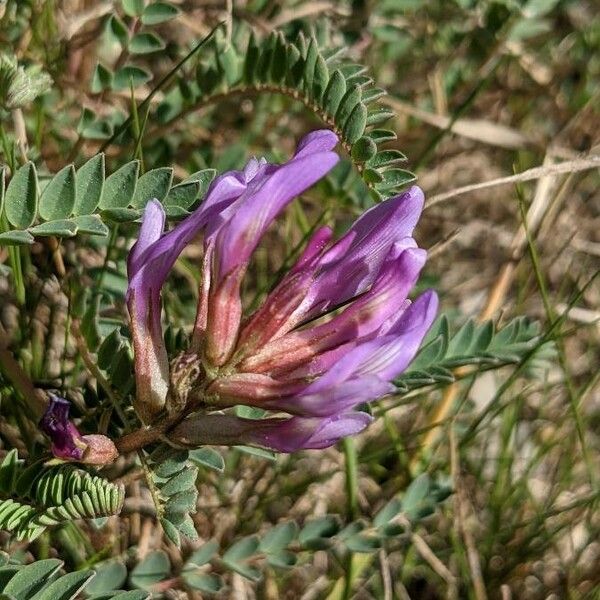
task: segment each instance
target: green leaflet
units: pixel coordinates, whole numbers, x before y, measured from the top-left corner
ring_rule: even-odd
[[[99,206],[103,209],[116,208],[125,208],[130,204],[135,192],[139,170],[139,161],[133,161],[126,164],[106,179],[103,194],[100,200]]]
[[[339,69],[333,72],[323,96],[323,104],[328,115],[333,116],[336,114],[340,103],[346,91],[346,81]]]
[[[76,177],[76,200],[74,210],[75,214],[80,215],[85,215],[92,214],[98,205],[102,196],[105,178],[105,155],[101,153],[93,157],[82,166],[78,171]]]
[[[131,161],[107,177],[105,173],[105,156],[101,153],[91,158],[76,171],[73,165],[68,165],[50,179],[39,199],[38,171],[33,163],[29,163],[20,169],[10,181],[7,189],[4,183],[5,168],[0,168],[0,205],[9,222],[16,229],[0,232],[0,245],[20,245],[33,243],[35,237],[53,236],[58,237],[70,237],[83,233],[107,237],[109,231],[106,222],[131,222],[139,218],[147,202],[154,198],[164,203],[168,216],[178,218],[185,217],[198,198],[204,195],[217,172],[212,169],[205,169],[191,175],[185,181],[178,183],[173,181],[173,169],[166,167],[154,169],[140,176],[138,161]]]
[[[5,190],[5,186],[6,170],[4,166],[0,166],[0,216],[2,215],[4,207]]]
[[[171,565],[167,555],[164,551],[157,550],[147,554],[144,559],[135,566],[130,575],[130,582],[135,587],[150,591],[153,585],[167,578],[170,572]]]
[[[92,475],[72,465],[67,464],[55,467],[45,467],[41,462],[35,463],[26,468],[22,461],[18,459],[16,450],[11,450],[0,465],[0,528],[13,532],[18,540],[32,540],[39,536],[47,527],[66,521],[84,518],[95,518],[117,514],[121,510],[124,499],[124,489],[98,476]]]
[[[173,170],[170,168],[159,168],[148,171],[140,177],[137,183],[134,196],[131,201],[131,205],[136,208],[144,208],[150,199],[157,199],[160,203],[164,200],[171,187],[173,179]]]
[[[87,584],[93,579],[95,575],[94,571],[88,570],[83,571],[78,571],[64,575],[40,591],[34,600],[70,600],[76,597],[79,592],[86,588]]]
[[[131,54],[150,54],[161,50],[165,48],[165,42],[156,34],[149,32],[143,32],[135,35],[130,39],[128,47]]]
[[[18,170],[11,179],[5,193],[5,205],[4,210],[9,223],[18,229],[26,229],[34,222],[38,206],[38,198],[39,190],[37,172],[33,163],[29,162]]]
[[[367,116],[367,110],[366,105],[362,103],[358,103],[354,108],[343,126],[343,131],[344,137],[349,144],[355,144],[362,135],[365,128]]]
[[[90,86],[91,91],[96,94],[100,93],[111,88],[113,81],[113,75],[110,70],[100,63],[98,63],[95,69]]]
[[[40,200],[39,213],[43,219],[48,220],[64,219],[70,215],[74,207],[76,194],[76,184],[75,186],[76,174],[73,165],[65,167],[49,182],[42,195]]]
[[[196,83],[201,92],[196,100],[202,103],[241,92],[277,92],[300,100],[324,121],[325,126],[333,128],[340,134],[342,143],[349,148],[362,137],[368,137],[371,142],[363,142],[351,156],[357,167],[379,153],[378,145],[395,137],[394,133],[373,128],[393,116],[389,108],[378,104],[379,99],[385,95],[385,90],[374,86],[363,65],[342,62],[339,52],[322,52],[316,37],[308,40],[301,31],[294,41],[285,38],[282,32],[275,31],[260,41],[252,30],[244,47],[236,46],[236,40],[227,48],[217,35],[214,41],[215,59],[203,61],[198,67]],[[381,161],[371,166],[371,174],[363,177],[376,199],[384,199],[396,194],[415,177],[411,175],[401,178],[396,175],[383,175],[392,162]],[[243,64],[240,70],[238,62],[227,57],[243,56]],[[177,119],[177,111],[169,112],[169,119]],[[378,183],[384,183],[378,188],[374,185]],[[361,168],[358,173],[365,173]]]
[[[146,83],[152,79],[152,74],[144,68],[130,64],[122,67],[114,73],[113,84],[112,86],[114,91],[123,91],[130,90],[131,87],[137,87]]]
[[[178,16],[180,10],[175,6],[166,2],[155,2],[146,6],[142,14],[141,20],[144,25],[156,25],[170,20]]]
[[[249,563],[249,559],[255,554],[259,547],[259,538],[256,536],[249,536],[234,543],[225,553],[222,558],[223,562],[228,568],[253,581],[258,581],[261,577],[261,573],[259,569]]]
[[[454,335],[450,336],[448,320],[443,314],[433,326],[428,335],[425,343],[407,370],[394,382],[401,393],[424,386],[452,382],[456,378],[451,369],[462,366],[472,365],[482,369],[487,369],[519,362],[538,346],[540,339],[538,324],[523,317],[517,317],[500,329],[496,331],[491,321],[481,324],[476,324],[470,319]]]
[[[144,10],[144,0],[122,0],[122,4],[124,12],[129,16],[133,17],[137,17],[141,16]]]
[[[352,161],[357,165],[367,164],[359,172],[375,198],[382,199],[394,195],[416,178],[409,172],[394,167],[405,157],[397,150],[378,149],[380,144],[395,138],[394,132],[373,128],[394,114],[387,108],[376,103],[385,91],[372,85],[364,66],[342,61],[336,52],[322,53],[316,38],[307,39],[301,32],[293,43],[279,31],[259,41],[253,33],[241,49],[238,35],[228,45],[220,34],[213,38],[214,57],[199,63],[196,82],[192,85],[180,77],[173,89],[185,90],[185,102],[204,101],[210,94],[235,92],[245,85],[260,91],[265,87],[298,98],[325,120],[325,126],[334,127],[351,153]],[[177,219],[185,216],[203,194],[214,172],[207,170],[198,187],[191,181],[173,182],[171,168],[160,167],[140,176],[138,162],[132,161],[106,177],[104,155],[98,154],[78,169],[73,178],[73,167],[69,165],[53,176],[40,199],[36,167],[31,162],[18,170],[3,189],[0,180],[0,207],[13,229],[0,233],[0,245],[30,244],[35,236],[51,235],[65,237],[79,234],[108,235],[107,223],[130,222],[140,217],[139,210],[153,197],[164,203],[168,217]],[[151,74],[136,65],[124,65],[114,74],[98,63],[93,77],[92,90],[97,93],[109,89],[127,91],[150,80]],[[161,41],[154,32],[141,31],[130,39],[127,28],[114,14],[108,22],[108,30],[123,44],[128,44],[133,52],[149,52],[160,48]],[[179,10],[167,2],[140,3],[133,0],[122,4],[126,13],[140,18],[145,25],[153,25],[175,17]],[[112,135],[114,124],[85,109],[80,131],[95,139],[106,139]],[[161,103],[156,121],[169,123],[184,106],[180,93],[180,101],[166,107]],[[172,98],[169,90],[164,98]]]

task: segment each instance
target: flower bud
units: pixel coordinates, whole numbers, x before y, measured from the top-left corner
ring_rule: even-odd
[[[52,441],[51,450],[54,456],[58,459],[71,462],[78,462],[95,465],[104,465],[112,463],[118,457],[118,452],[113,442],[107,436],[96,434],[82,436],[74,424],[68,419],[70,407],[70,402],[51,393],[48,407],[40,422],[40,429],[49,436]]]

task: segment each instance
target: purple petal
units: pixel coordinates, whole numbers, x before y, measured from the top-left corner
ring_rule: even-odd
[[[289,418],[273,418],[260,420],[244,419],[232,415],[218,414],[196,414],[182,422],[168,433],[169,439],[176,444],[192,447],[203,445],[230,445],[247,444],[263,446],[281,452],[292,452],[303,449],[319,449],[334,445],[341,438],[358,433],[368,426],[372,419],[368,414],[360,412],[351,412],[345,414],[322,418],[293,417]]]
[[[334,152],[321,152],[296,158],[278,168],[240,205],[229,221],[223,224],[218,233],[215,245],[217,271],[219,279],[238,267],[247,265],[251,255],[266,230],[272,222],[291,201],[310,187],[330,171],[340,158]]]
[[[255,422],[255,429],[248,436],[248,441],[280,452],[288,453],[303,449],[322,449],[333,445],[344,437],[357,434],[368,426],[372,419],[368,414],[360,412],[352,412],[350,413],[322,418],[316,418],[294,417],[282,420],[271,419]]]
[[[265,372],[279,374],[296,369],[319,354],[335,348],[340,345],[366,338],[376,333],[383,323],[402,309],[407,295],[416,281],[419,273],[426,260],[426,251],[416,248],[404,249],[396,259],[396,248],[390,251],[390,258],[382,268],[377,280],[370,291],[358,299],[341,313],[324,324],[287,334],[267,344],[259,353],[244,360],[242,366],[243,371]]]
[[[420,188],[414,186],[407,192],[375,206],[358,219],[346,235],[324,254],[320,261],[321,271],[317,277],[306,304],[307,313],[324,310],[331,306],[342,303],[356,295],[364,292],[374,281],[392,245],[404,244],[407,248],[414,244],[410,237],[420,216],[425,198]]]
[[[300,382],[294,382],[280,381],[266,375],[250,373],[236,373],[216,379],[208,388],[207,395],[215,394],[219,396],[218,406],[225,406],[243,404],[265,406],[265,401],[276,400],[299,393],[306,387],[306,383]]]
[[[342,413],[361,403],[372,401],[394,391],[394,386],[376,376],[367,374],[346,379],[331,378],[323,383],[319,380],[310,385],[302,381],[281,381],[266,375],[250,373],[237,373],[216,380],[207,390],[207,396],[219,398],[213,404],[222,408],[241,404],[260,407],[269,411],[286,412],[290,414],[311,417],[329,416]],[[355,375],[352,371],[349,376]]]
[[[356,371],[360,374],[372,374],[389,381],[396,377],[406,369],[416,354],[423,339],[436,317],[438,306],[438,299],[435,291],[428,291],[421,295],[403,314],[383,338],[378,338],[375,342],[379,347],[370,349],[368,357]]]
[[[209,297],[211,281],[211,269],[213,250],[212,244],[206,245],[203,258],[201,272],[201,280],[199,290],[199,297],[195,321],[190,346],[190,350],[199,353],[205,336],[208,323]]]
[[[135,289],[130,291],[128,304],[131,320],[131,328],[134,352],[136,388],[136,396],[134,400],[134,408],[144,423],[149,424],[161,411],[165,403],[169,385],[169,364],[163,334],[161,322],[161,311],[160,290],[142,290]]]
[[[221,366],[230,358],[236,343],[243,309],[239,291],[244,270],[237,268],[216,284],[214,289],[210,289],[207,305],[208,309],[206,323],[206,357],[212,365]]]
[[[420,217],[424,202],[424,196],[422,190],[417,186],[413,186],[410,190],[376,205],[363,214],[353,225],[349,231],[339,243],[343,243],[346,237],[352,238],[348,251],[356,255],[384,258],[392,244],[401,239],[412,236],[413,231]],[[324,256],[322,263],[324,265],[338,261],[340,257],[335,246]]]
[[[268,164],[264,158],[258,159],[254,157],[248,161],[243,171],[246,184],[256,178],[262,166]]]
[[[59,458],[69,460],[82,460],[87,445],[78,430],[69,420],[70,403],[66,400],[50,393],[48,407],[40,422],[40,429],[49,436],[52,442],[52,453]]]
[[[238,347],[241,356],[246,356],[257,348],[261,347],[271,340],[281,336],[295,327],[304,318],[304,313],[298,309],[301,305],[312,283],[317,261],[332,236],[332,230],[328,227],[322,227],[312,236],[305,249],[294,265],[270,293],[259,308],[249,319],[241,331]]]
[[[129,271],[130,287],[143,286],[141,287],[160,289],[177,258],[188,243],[199,233],[209,220],[213,218],[241,195],[245,191],[247,184],[243,173],[239,171],[233,171],[222,175],[213,182],[204,200],[196,210],[150,246],[144,249],[143,258],[145,269],[138,273],[140,266],[137,256],[129,265],[138,268]],[[147,218],[146,212],[143,220]]]
[[[266,229],[287,204],[326,174],[338,162],[339,157],[331,152],[324,152],[293,159],[280,167],[273,169],[267,174],[257,175],[258,184],[253,184],[234,206],[235,210],[219,215],[225,222],[214,232],[209,234],[209,245],[214,244],[214,264],[211,277],[214,276],[209,297],[206,335],[207,341],[207,357],[215,366],[221,366],[229,359],[237,341],[237,337],[242,311],[239,288],[250,258]]]
[[[328,387],[312,391],[310,387],[299,393],[279,399],[267,400],[258,405],[270,410],[284,411],[294,415],[300,415],[306,417],[322,417],[340,414],[360,404],[373,401],[394,391],[395,387],[390,383],[372,375],[359,376],[346,381],[334,382]]]
[[[183,249],[198,233],[208,220],[234,200],[246,189],[246,177],[240,171],[223,174],[213,182],[204,201],[198,209],[169,232],[163,235],[164,212],[158,201],[149,202],[144,213],[138,241],[132,249],[128,260],[129,282],[127,298],[130,315],[135,358],[136,398],[134,403],[136,411],[145,423],[149,423],[160,413],[165,403],[169,385],[169,371],[168,358],[164,342],[161,321],[161,288],[172,266]]]
[[[158,200],[152,199],[146,205],[137,241],[132,247],[128,256],[128,270],[130,278],[134,274],[138,272],[143,265],[146,251],[156,242],[158,241],[163,234],[166,216],[164,209]]]
[[[205,245],[214,245],[218,232],[239,210],[260,187],[279,166],[267,163],[264,159],[258,160],[254,158],[249,161],[243,173],[245,187],[237,196],[233,201],[229,202],[225,205],[221,202],[219,210],[211,210],[209,216],[206,221],[206,227],[204,233]]]
[[[316,356],[309,362],[285,374],[286,379],[312,378],[323,374],[330,371],[333,366],[344,364],[342,362],[353,349],[365,344],[366,340],[355,339],[320,354]],[[385,321],[395,321],[411,304],[410,300],[406,299],[400,306],[395,316]],[[378,336],[381,335],[382,327],[374,334]],[[373,339],[370,335],[368,339]]]
[[[308,242],[305,249],[291,269],[291,272],[294,273],[304,269],[314,264],[317,259],[321,256],[325,248],[332,238],[333,232],[330,227],[324,226],[317,229]]]
[[[312,154],[329,151],[333,150],[339,141],[337,136],[333,131],[324,129],[311,132],[302,138],[297,147],[294,157],[299,158]]]

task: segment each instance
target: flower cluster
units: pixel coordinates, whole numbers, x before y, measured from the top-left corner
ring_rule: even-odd
[[[128,301],[134,343],[137,393],[135,407],[141,419],[149,425],[171,416],[176,424],[166,434],[173,443],[188,446],[207,444],[254,444],[289,453],[302,448],[323,448],[366,427],[372,418],[355,406],[379,398],[395,390],[390,382],[405,369],[414,356],[437,311],[437,296],[430,290],[412,302],[407,299],[426,260],[426,252],[418,247],[411,235],[423,208],[423,194],[417,186],[372,208],[359,218],[342,238],[332,243],[332,232],[327,226],[317,230],[296,262],[253,314],[244,317],[240,288],[253,253],[268,227],[290,202],[329,172],[340,159],[333,150],[338,140],[333,132],[321,129],[303,138],[291,160],[281,166],[254,159],[241,171],[228,172],[215,179],[198,210],[165,234],[165,212],[158,201],[150,201],[146,208],[138,240],[130,252]],[[203,235],[204,252],[197,314],[188,350],[168,364],[161,323],[161,289],[180,252],[199,234]],[[270,411],[270,419],[243,419],[230,412],[235,405],[248,405]]]

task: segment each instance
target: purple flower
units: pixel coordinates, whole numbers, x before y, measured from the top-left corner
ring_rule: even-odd
[[[136,409],[145,423],[151,423],[163,411],[183,418],[167,435],[173,442],[187,445],[252,443],[288,453],[301,448],[323,448],[368,426],[370,416],[352,409],[394,391],[391,381],[408,366],[437,313],[437,296],[429,290],[413,302],[407,299],[427,258],[411,236],[425,199],[417,186],[368,210],[339,241],[332,243],[332,231],[325,227],[316,231],[303,253],[254,313],[244,317],[240,288],[252,254],[269,226],[291,201],[325,175],[339,160],[333,151],[338,139],[333,132],[322,130],[304,137],[291,161],[279,166],[252,159],[243,171],[228,172],[214,181],[199,209],[167,233],[163,233],[165,215],[158,201],[151,201],[146,208],[139,237],[130,254],[128,302],[132,321],[137,387]],[[189,350],[169,363],[162,338],[160,290],[179,253],[199,233],[203,234],[204,253],[197,314]],[[240,419],[229,413],[232,406],[245,404],[269,411],[276,416],[260,420]]]
[[[53,394],[49,394],[49,403],[47,409],[40,422],[40,429],[49,436],[52,442],[51,451],[56,458],[66,461],[79,462],[96,465],[105,465],[114,461],[118,455],[114,443],[107,437],[99,434],[81,435],[74,424],[69,420],[70,402]]]
[[[70,403],[66,400],[50,393],[50,400],[46,411],[40,422],[40,429],[49,436],[52,442],[51,450],[55,457],[70,460],[81,460],[87,446],[83,440],[83,438],[73,423],[69,419]]]

